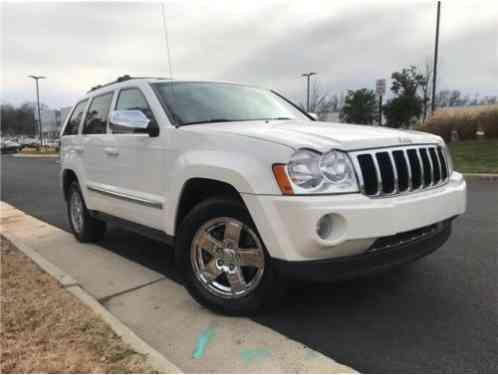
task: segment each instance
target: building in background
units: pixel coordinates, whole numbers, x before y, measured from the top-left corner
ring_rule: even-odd
[[[45,110],[41,112],[43,132],[44,137],[48,139],[55,139],[59,138],[61,129],[72,107],[64,107],[59,110]]]
[[[64,107],[60,108],[61,123],[62,125],[64,124],[67,117],[72,108],[71,106],[67,106],[69,107]]]
[[[57,139],[59,136],[61,125],[61,112],[58,110],[45,110],[41,111],[41,115],[43,135],[44,139],[50,140]]]

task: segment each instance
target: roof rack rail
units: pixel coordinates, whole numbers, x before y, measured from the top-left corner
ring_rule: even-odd
[[[104,87],[109,86],[116,83],[124,82],[128,80],[135,79],[158,79],[171,80],[171,78],[163,77],[155,77],[131,76],[127,74],[119,77],[114,81],[104,84],[93,86],[87,93],[91,92]]]

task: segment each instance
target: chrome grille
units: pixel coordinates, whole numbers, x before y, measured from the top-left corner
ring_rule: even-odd
[[[362,192],[370,197],[385,197],[413,192],[440,186],[447,182],[449,175],[445,149],[437,145],[417,145],[354,152],[351,155],[357,171]]]

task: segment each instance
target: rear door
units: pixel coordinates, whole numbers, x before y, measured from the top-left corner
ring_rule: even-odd
[[[112,208],[108,198],[100,192],[106,190],[113,182],[117,176],[117,173],[107,159],[107,155],[113,146],[112,142],[112,138],[108,132],[108,119],[111,106],[113,100],[114,92],[110,91],[93,97],[90,102],[83,125],[81,138],[83,147],[82,154],[86,184],[89,198],[87,204],[91,209],[97,209],[104,212],[109,212]]]
[[[84,174],[83,161],[82,159],[83,155],[83,147],[81,137],[78,135],[80,128],[89,100],[85,99],[75,105],[63,130],[61,137],[61,148],[60,153],[61,157],[61,161],[63,168],[73,169],[80,177]]]
[[[76,104],[64,129],[61,138],[61,151],[62,157],[69,161],[71,159],[73,159],[72,161],[77,161],[75,159],[79,159],[82,150],[81,145],[81,140],[78,136],[80,125],[84,116],[85,110],[88,104],[88,99],[86,99]]]

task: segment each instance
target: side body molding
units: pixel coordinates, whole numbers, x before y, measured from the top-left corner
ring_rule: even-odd
[[[87,189],[90,191],[102,194],[112,198],[119,199],[138,204],[144,206],[159,209],[163,209],[163,203],[159,201],[153,200],[148,199],[127,193],[117,191],[92,184],[87,184]]]

